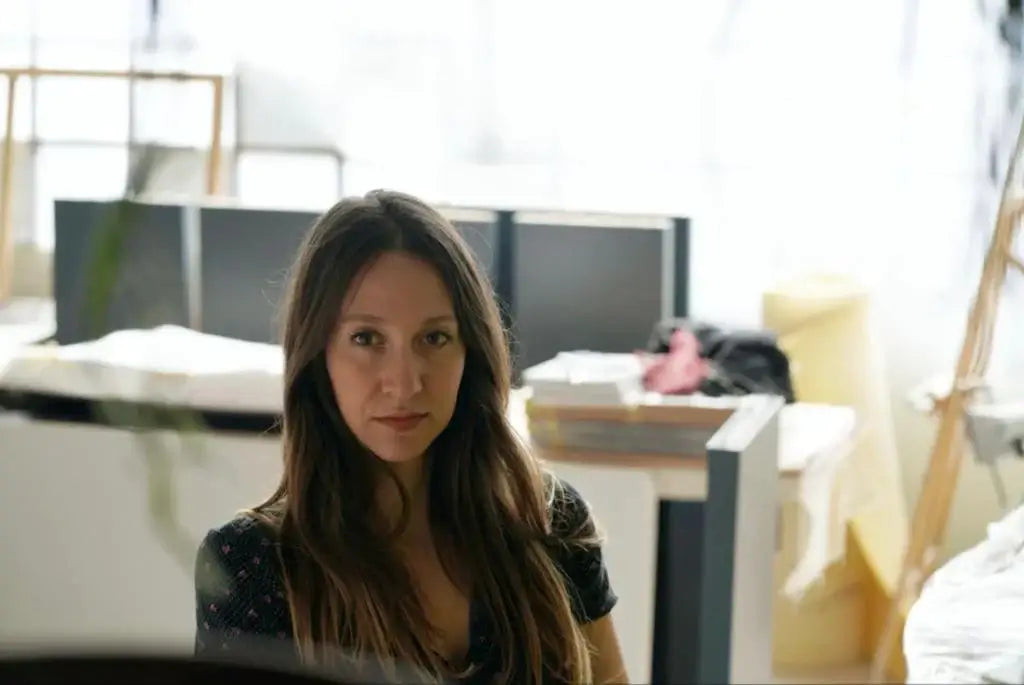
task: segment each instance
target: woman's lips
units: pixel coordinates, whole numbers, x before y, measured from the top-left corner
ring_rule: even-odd
[[[377,417],[373,420],[380,423],[398,432],[407,432],[416,428],[428,415],[424,413],[422,414],[400,414]]]

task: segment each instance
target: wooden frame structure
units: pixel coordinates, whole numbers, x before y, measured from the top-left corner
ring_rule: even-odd
[[[0,68],[0,75],[7,77],[7,95],[3,154],[0,160],[0,303],[5,302],[10,296],[13,279],[13,240],[12,217],[13,185],[14,109],[16,85],[19,78],[60,77],[72,77],[117,79],[132,82],[139,80],[151,81],[156,80],[179,82],[208,82],[212,87],[210,147],[207,160],[207,175],[206,192],[211,195],[217,194],[220,188],[221,144],[225,76],[218,74],[171,71],[133,70],[66,69],[29,67]]]
[[[924,583],[935,569],[944,537],[966,446],[964,416],[976,390],[982,389],[987,371],[1000,295],[1007,271],[1012,267],[1024,274],[1024,264],[1012,254],[1014,240],[1024,216],[1024,200],[1020,188],[1021,157],[1024,153],[1024,120],[1022,120],[1005,179],[994,232],[987,250],[977,291],[969,312],[962,345],[949,395],[938,399],[939,426],[911,523],[910,534],[901,572],[872,661],[870,677],[872,683],[884,682],[887,673],[903,671],[893,663],[902,637],[903,625],[912,604],[918,598]]]

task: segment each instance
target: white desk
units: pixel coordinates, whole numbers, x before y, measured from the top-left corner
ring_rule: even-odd
[[[194,632],[192,556],[202,534],[271,491],[281,470],[278,440],[240,435],[206,436],[199,443],[165,431],[143,438],[133,431],[85,424],[27,420],[0,413],[0,578],[0,649],[103,645],[126,646],[156,646],[174,651],[190,651]],[[158,531],[153,525],[148,497],[147,460],[157,474],[169,467],[174,488],[171,502],[182,525],[182,531]],[[169,458],[147,457],[146,447],[155,443]]]

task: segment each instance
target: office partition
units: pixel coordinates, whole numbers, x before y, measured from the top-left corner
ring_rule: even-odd
[[[497,212],[485,209],[469,209],[450,207],[443,207],[439,210],[445,218],[449,220],[469,246],[477,260],[493,284],[495,283],[500,259],[497,240]]]
[[[199,328],[208,333],[256,342],[275,342],[279,340],[280,309],[289,270],[303,238],[316,220],[317,214],[310,212],[220,207],[206,207],[199,210]]]
[[[61,344],[71,344],[97,338],[113,331],[129,328],[146,328],[164,324],[189,325],[188,289],[184,253],[183,208],[177,205],[134,202],[59,200],[55,202],[55,236],[53,282],[57,324],[56,340]]]
[[[122,328],[138,328],[167,323],[188,326],[217,335],[262,342],[277,341],[281,302],[288,269],[304,236],[317,218],[313,212],[216,206],[197,207],[140,203],[130,204],[133,228],[122,242],[100,240],[101,224],[115,205],[107,202],[64,200],[56,203],[55,291],[59,342],[76,342]],[[682,218],[579,214],[442,207],[441,211],[463,236],[490,280],[512,334],[517,370],[544,360],[564,350],[581,349],[628,351],[645,345],[654,322],[663,317],[688,315],[689,220]],[[87,257],[95,247],[108,250],[121,249],[108,312],[102,323],[87,322]]]
[[[512,255],[514,328],[519,350],[518,367],[525,368],[550,358],[562,351],[585,349],[612,352],[626,352],[643,347],[655,322],[664,314],[665,286],[664,242],[671,225],[669,219],[604,215],[579,215],[556,213],[516,213]]]

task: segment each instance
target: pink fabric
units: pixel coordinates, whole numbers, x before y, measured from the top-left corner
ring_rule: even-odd
[[[666,394],[689,394],[697,391],[703,381],[708,375],[708,364],[700,355],[700,345],[695,335],[689,330],[679,329],[672,334],[669,341],[669,352],[665,354],[648,354],[643,357],[646,366],[643,378],[645,390]]]

